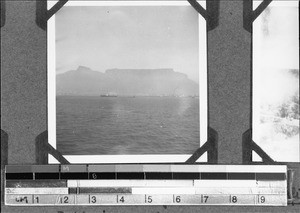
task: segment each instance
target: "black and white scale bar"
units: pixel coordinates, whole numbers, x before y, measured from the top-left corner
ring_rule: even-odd
[[[34,173],[6,173],[5,176],[7,180],[33,180],[34,178]]]
[[[60,179],[60,174],[58,173],[34,173],[36,181],[37,180],[49,180],[58,179],[56,180]]]
[[[37,187],[41,188],[41,187],[45,188],[52,187],[67,187],[67,180],[6,180],[5,185],[6,188],[32,188]]]
[[[126,179],[130,180],[145,179],[145,174],[142,172],[124,172],[120,173],[116,173],[116,179]]]
[[[205,180],[209,179],[214,180],[286,180],[286,173],[215,173],[217,172],[211,173],[206,172],[204,173],[200,173],[166,172],[144,172],[146,173],[138,172],[127,172],[115,173],[107,172],[81,173],[79,172],[73,173],[68,173],[6,173],[6,180],[17,180],[50,179],[48,180],[55,179],[59,180],[78,179],[78,180],[85,179],[140,179],[150,179],[166,179],[170,180],[175,179],[201,179]]]
[[[116,179],[117,176],[115,172],[91,172],[93,173],[89,173],[89,179]]]
[[[200,173],[192,173],[176,172],[178,173],[173,173],[172,175],[172,179],[177,180],[187,180],[200,179]]]
[[[89,177],[88,173],[72,172],[68,173],[60,173],[60,179],[89,179]]]

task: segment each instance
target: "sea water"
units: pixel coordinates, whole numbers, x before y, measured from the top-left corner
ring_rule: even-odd
[[[199,98],[195,97],[125,97],[57,96],[56,110],[57,148],[62,154],[71,155],[103,155],[108,154],[112,155],[121,154],[191,154],[199,147],[200,141],[200,137]]]

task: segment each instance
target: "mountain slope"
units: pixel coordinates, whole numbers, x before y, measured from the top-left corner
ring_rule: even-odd
[[[110,93],[118,94],[120,96],[160,96],[164,95],[169,96],[182,96],[199,95],[199,88],[198,84],[191,80],[184,74],[178,72],[174,72],[173,69],[110,69],[103,73],[91,70],[90,68],[79,66],[77,70],[72,70],[56,76],[56,87],[58,95],[98,95]]]

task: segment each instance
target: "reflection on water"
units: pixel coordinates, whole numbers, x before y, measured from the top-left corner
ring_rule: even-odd
[[[186,154],[193,153],[199,146],[199,99],[188,97],[183,98],[175,97],[119,97],[115,98],[95,97],[69,97],[57,96],[57,144],[58,150],[64,154],[160,154]]]

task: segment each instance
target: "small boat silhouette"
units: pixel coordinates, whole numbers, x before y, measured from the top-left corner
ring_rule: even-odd
[[[105,94],[101,94],[100,97],[118,97],[117,94],[112,94],[109,93]]]

